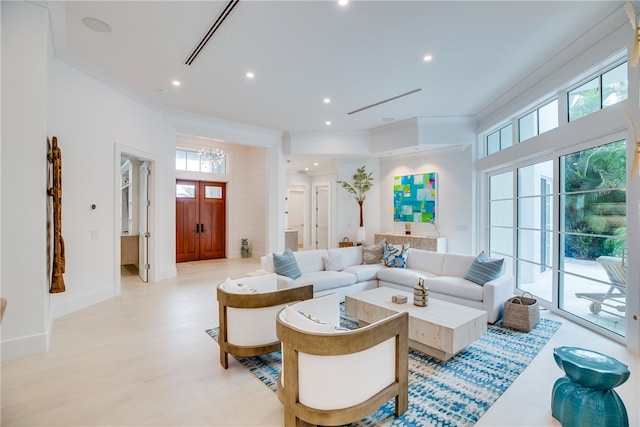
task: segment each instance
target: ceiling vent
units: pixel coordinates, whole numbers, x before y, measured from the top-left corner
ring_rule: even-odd
[[[193,51],[190,55],[185,62],[185,64],[191,66],[192,64],[198,56],[214,34],[226,19],[231,12],[235,7],[240,0],[230,0],[220,15],[216,20],[207,33]]]
[[[422,88],[418,88],[411,91],[392,97],[360,108],[347,113],[349,115],[360,112],[367,109],[398,99],[408,95],[422,91]]]

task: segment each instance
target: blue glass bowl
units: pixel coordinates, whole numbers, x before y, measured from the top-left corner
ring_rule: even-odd
[[[616,387],[624,383],[628,378],[630,374],[628,366],[609,356],[593,351],[575,347],[560,347],[554,349],[553,353],[556,363],[566,374],[571,380],[581,385],[594,389],[608,390]]]

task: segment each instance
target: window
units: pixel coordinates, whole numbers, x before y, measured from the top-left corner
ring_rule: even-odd
[[[627,76],[627,63],[625,62],[568,92],[568,117],[570,122],[617,103],[627,98],[628,81]]]
[[[519,141],[521,142],[552,129],[558,127],[558,100],[554,98],[554,100],[524,116],[518,120],[519,136]]]
[[[486,141],[487,151],[487,155],[495,153],[508,147],[512,145],[512,124],[509,124],[487,136]]]
[[[181,171],[226,174],[226,154],[219,150],[206,152],[202,151],[195,151],[184,149],[176,149],[176,170]]]
[[[505,271],[509,272],[512,271],[513,250],[514,204],[513,189],[513,172],[509,172],[491,176],[489,180],[489,245],[490,257],[495,258],[504,258],[506,265]]]

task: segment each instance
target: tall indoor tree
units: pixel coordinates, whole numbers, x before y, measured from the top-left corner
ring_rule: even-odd
[[[356,172],[353,176],[353,183],[351,184],[345,181],[338,180],[337,183],[354,197],[359,206],[359,227],[357,240],[358,244],[364,242],[365,236],[364,230],[363,209],[363,205],[366,198],[366,193],[370,190],[373,185],[373,173],[371,172],[367,173],[365,165],[356,170]]]

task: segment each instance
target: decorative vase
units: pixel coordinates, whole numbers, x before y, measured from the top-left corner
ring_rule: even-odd
[[[420,278],[418,284],[414,288],[414,305],[421,307],[425,307],[428,306],[428,289],[424,283],[424,279]]]
[[[242,258],[248,258],[249,256],[249,246],[248,239],[244,238],[242,238],[241,241],[241,254]]]
[[[358,228],[356,242],[359,244],[364,244],[365,242],[365,230],[364,226],[361,226]]]

